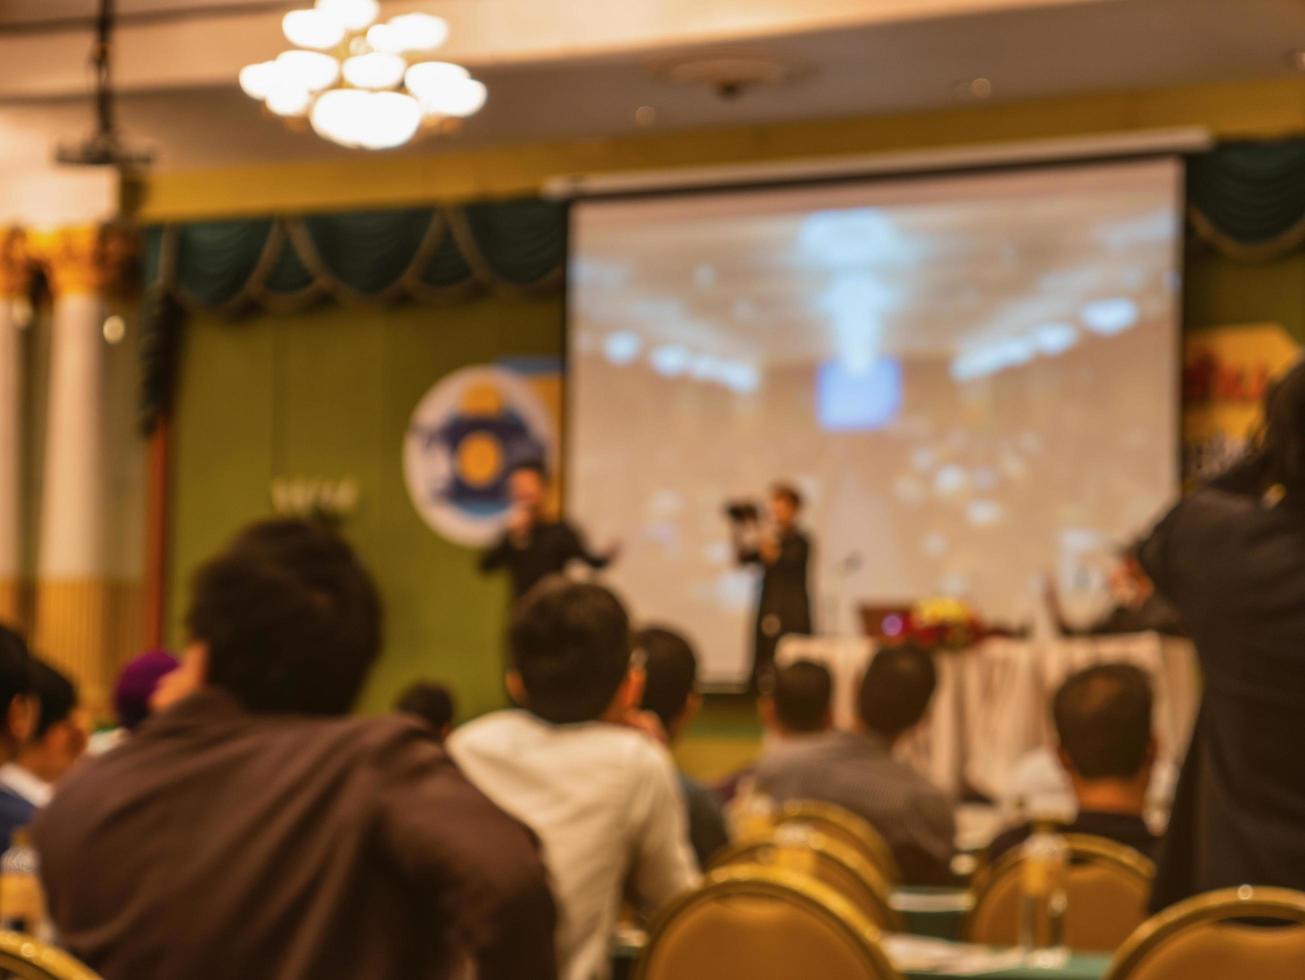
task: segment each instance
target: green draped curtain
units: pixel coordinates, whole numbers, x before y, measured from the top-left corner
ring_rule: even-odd
[[[324,301],[450,303],[496,288],[545,293],[560,291],[564,281],[567,224],[565,204],[531,198],[450,206],[188,223],[153,227],[145,231],[144,256],[146,294],[143,312],[142,422],[147,431],[170,406],[178,346],[187,314],[203,308],[235,316],[259,311],[290,312]]]

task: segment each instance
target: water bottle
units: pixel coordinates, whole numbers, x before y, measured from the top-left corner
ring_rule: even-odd
[[[39,859],[26,828],[19,828],[13,832],[10,847],[0,857],[0,928],[40,938],[44,938],[46,931],[45,899],[39,876]]]
[[[754,781],[750,780],[742,786],[729,813],[731,836],[737,840],[746,840],[768,836],[774,827],[778,807],[773,798],[757,789]]]
[[[1067,961],[1068,953],[1064,940],[1064,919],[1068,902],[1067,896],[1068,848],[1066,841],[1051,824],[1039,824],[1022,848],[1022,890],[1019,938],[1020,947],[1025,951],[1027,964],[1034,967],[1055,968]]]

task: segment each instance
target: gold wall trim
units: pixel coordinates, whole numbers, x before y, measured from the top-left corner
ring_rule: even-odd
[[[1305,131],[1305,78],[1286,78],[1071,96],[890,116],[801,122],[763,126],[719,128],[412,155],[358,155],[342,161],[164,172],[148,175],[139,188],[139,218],[146,223],[212,217],[397,206],[534,193],[551,176],[751,162],[890,151],[916,150],[1200,125],[1221,139],[1283,136]]]

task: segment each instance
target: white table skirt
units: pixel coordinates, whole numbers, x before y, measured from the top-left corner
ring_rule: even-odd
[[[1037,641],[993,638],[971,649],[935,654],[939,684],[926,721],[898,747],[900,752],[941,787],[958,796],[966,784],[995,800],[1020,757],[1053,741],[1049,709],[1051,696],[1070,673],[1095,663],[1121,660],[1136,664],[1152,675],[1156,697],[1155,724],[1162,758],[1181,760],[1189,739],[1199,701],[1200,682],[1194,649],[1189,641],[1149,633],[1131,635]],[[836,725],[852,727],[859,681],[876,646],[869,638],[789,637],[781,641],[776,658],[781,665],[803,658],[828,666],[834,679]]]

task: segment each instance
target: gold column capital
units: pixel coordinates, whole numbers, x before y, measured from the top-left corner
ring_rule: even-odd
[[[0,297],[16,297],[26,295],[31,280],[33,265],[26,234],[21,228],[0,228]]]
[[[27,234],[32,254],[43,268],[55,296],[79,294],[105,295],[124,283],[127,271],[136,253],[137,237],[128,230],[110,226],[83,226]]]

